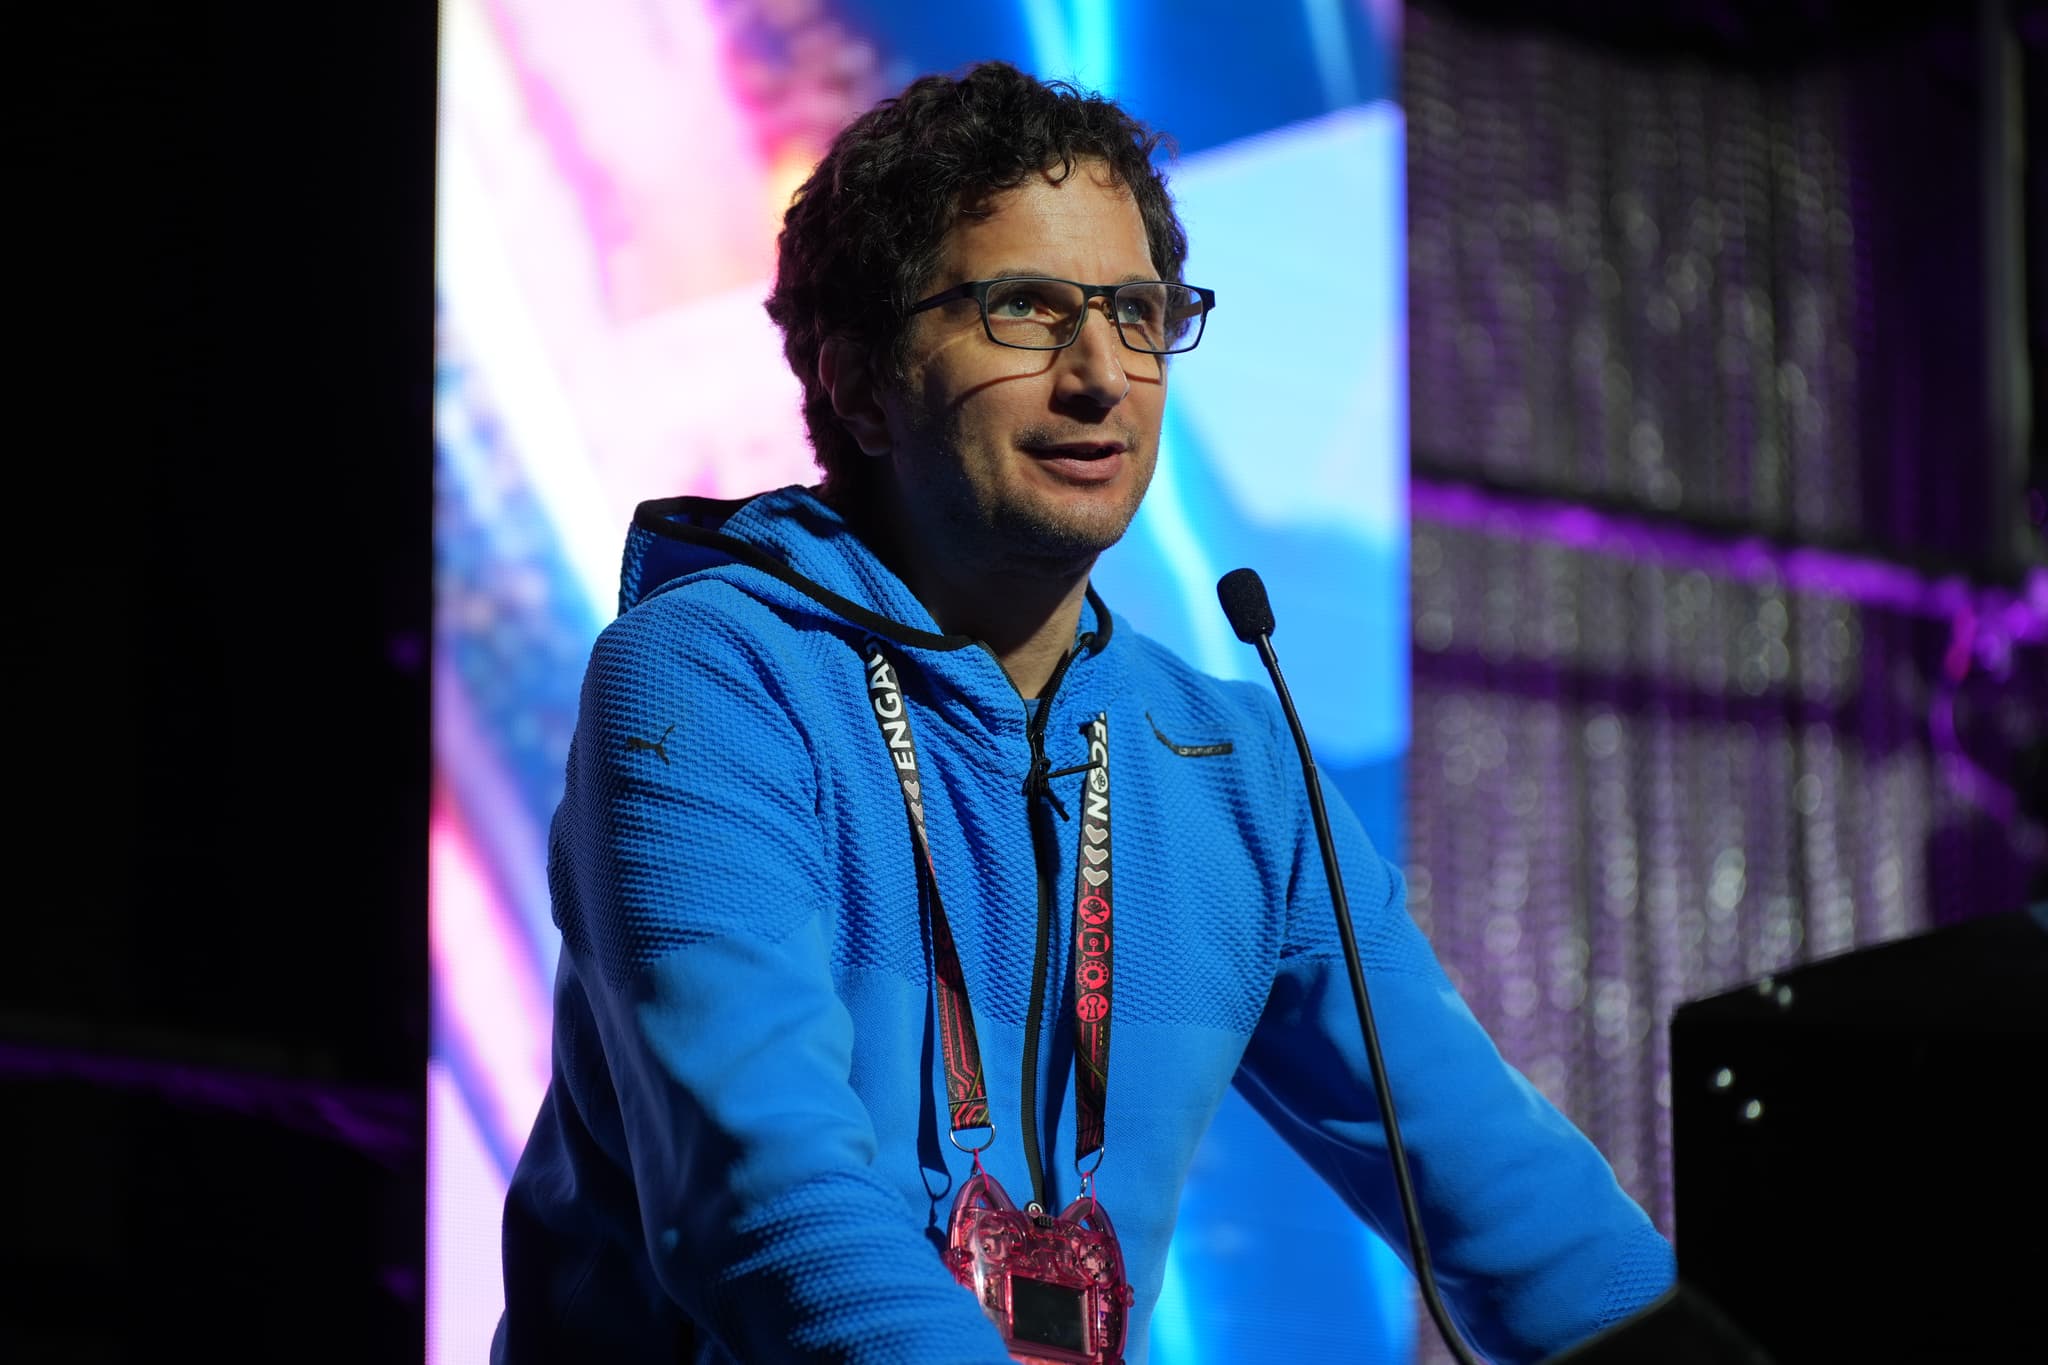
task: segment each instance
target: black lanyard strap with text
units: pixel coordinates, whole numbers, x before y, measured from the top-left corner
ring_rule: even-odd
[[[1077,1166],[1102,1150],[1113,992],[1113,905],[1107,717],[1100,713],[1087,725],[1088,752],[1077,863],[1074,922],[1074,1016],[1076,1051]],[[925,784],[900,683],[878,642],[869,642],[865,663],[868,697],[901,788],[921,872],[932,903],[932,945],[939,1027],[952,1132],[990,1126],[985,1075],[959,957],[944,910],[925,822]]]

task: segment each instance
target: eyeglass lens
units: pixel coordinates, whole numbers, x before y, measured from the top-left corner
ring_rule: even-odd
[[[989,288],[984,309],[990,334],[1000,344],[1030,349],[1058,349],[1071,343],[1077,335],[1085,314],[1085,294],[1079,286],[1065,281],[1036,278],[1001,280]],[[1110,314],[1126,345],[1145,352],[1170,353],[1191,349],[1200,340],[1205,314],[1200,294],[1188,286],[1158,281],[1121,286],[1111,298]]]

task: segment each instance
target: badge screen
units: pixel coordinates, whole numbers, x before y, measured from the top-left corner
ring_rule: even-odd
[[[1012,1330],[1014,1339],[1081,1353],[1087,1352],[1084,1291],[1014,1275],[1010,1279]]]

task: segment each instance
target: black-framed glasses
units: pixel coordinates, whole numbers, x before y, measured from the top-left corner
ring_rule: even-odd
[[[954,301],[972,298],[979,305],[986,334],[996,344],[1030,350],[1060,350],[1078,340],[1090,301],[1099,297],[1109,299],[1108,315],[1127,348],[1151,354],[1175,354],[1193,350],[1201,338],[1208,314],[1217,303],[1214,290],[1163,281],[1143,281],[1112,285],[1095,285],[1048,277],[1011,277],[963,283],[919,302],[907,311],[913,314]]]

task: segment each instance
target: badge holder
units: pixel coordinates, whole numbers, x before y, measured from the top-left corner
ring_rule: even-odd
[[[1127,1282],[1120,1247],[1106,1211],[1095,1198],[1093,1172],[1084,1175],[1081,1193],[1057,1218],[1020,1210],[980,1162],[981,1147],[962,1147],[955,1134],[954,1144],[974,1157],[974,1172],[955,1199],[950,1219],[946,1263],[958,1282],[971,1291],[1001,1334],[1014,1361],[1058,1362],[1062,1365],[1122,1365],[1133,1293]]]

